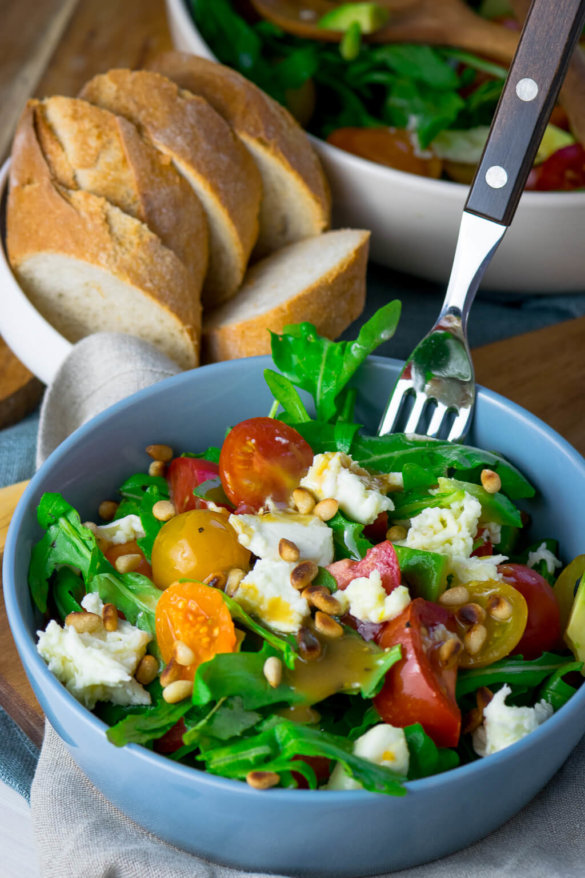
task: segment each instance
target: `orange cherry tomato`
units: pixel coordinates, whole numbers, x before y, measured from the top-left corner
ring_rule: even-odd
[[[179,579],[194,579],[200,581],[215,573],[227,573],[230,569],[235,567],[247,570],[249,566],[250,552],[238,543],[236,532],[228,522],[228,516],[205,509],[196,509],[177,515],[163,525],[154,542],[151,559],[153,579],[156,585],[163,590]]]
[[[116,559],[124,555],[133,554],[137,554],[141,556],[141,560],[139,566],[133,571],[146,576],[152,580],[153,576],[151,566],[146,559],[142,551],[136,541],[131,541],[121,544],[113,544],[108,547],[105,553],[106,557],[114,567]]]
[[[287,504],[291,494],[312,463],[313,451],[301,435],[287,424],[269,417],[257,417],[240,422],[228,433],[221,450],[219,465],[221,482],[228,499],[236,505],[245,504],[252,509],[259,509],[270,497],[276,504]]]
[[[237,642],[234,625],[227,606],[220,591],[214,587],[195,582],[175,582],[163,592],[157,604],[155,618],[155,630],[157,642],[164,662],[169,662],[174,654],[174,645],[176,641],[181,641],[191,648],[195,656],[195,662],[182,668],[182,678],[192,680],[199,665],[209,660],[219,653],[227,653],[235,651]]]
[[[333,131],[327,138],[327,142],[339,148],[374,162],[389,166],[398,170],[436,179],[442,175],[442,161],[429,151],[422,152],[415,145],[409,131],[387,127],[371,128],[345,127]]]

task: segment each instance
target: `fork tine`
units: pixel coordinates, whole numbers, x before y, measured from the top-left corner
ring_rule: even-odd
[[[431,418],[426,434],[432,438],[437,438],[444,423],[445,418],[450,409],[444,404],[438,401],[437,402],[436,407]]]
[[[461,409],[457,415],[452,425],[447,438],[450,441],[456,442],[460,441],[464,438],[468,431],[473,411],[473,406],[469,406],[469,407]]]
[[[408,397],[413,390],[412,383],[410,380],[400,378],[397,382],[386,409],[381,420],[377,435],[384,435],[396,431],[400,415],[404,405]]]
[[[408,417],[404,430],[405,433],[417,433],[417,427],[421,419],[425,407],[429,399],[422,393],[416,393],[414,405]]]

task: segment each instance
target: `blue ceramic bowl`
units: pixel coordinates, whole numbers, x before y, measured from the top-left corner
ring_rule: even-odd
[[[444,774],[408,784],[407,796],[396,798],[364,792],[256,791],[243,783],[199,773],[135,745],[119,749],[107,742],[105,725],[77,702],[49,672],[35,648],[35,632],[39,624],[27,592],[27,574],[31,548],[40,535],[34,511],[43,491],[60,491],[86,518],[94,515],[100,500],[111,495],[127,475],[144,468],[144,446],[164,442],[177,449],[197,449],[222,440],[225,427],[249,416],[267,414],[272,400],[261,375],[268,358],[221,363],[176,376],[139,393],[94,419],[62,444],[33,479],[18,506],[9,531],[4,560],[4,593],[9,621],[22,661],[41,705],[78,765],[111,802],[141,825],[176,846],[223,863],[252,870],[326,878],[367,875],[405,868],[446,855],[487,835],[521,809],[557,771],[585,731],[585,686],[566,706],[525,739],[498,754]],[[585,461],[564,440],[531,414],[495,394],[480,388],[471,444],[502,452],[538,486],[542,494],[530,505],[536,536],[558,535],[565,560],[585,551]],[[359,375],[362,397],[357,418],[373,432],[397,374],[398,363],[372,356]]]

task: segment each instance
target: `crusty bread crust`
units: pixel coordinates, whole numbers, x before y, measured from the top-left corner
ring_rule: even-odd
[[[204,317],[202,343],[202,362],[212,362],[270,353],[270,331],[278,333],[288,324],[306,321],[313,323],[320,334],[333,339],[346,329],[361,313],[365,304],[367,260],[370,232],[362,230],[338,230],[288,246],[255,264],[249,271],[242,287],[235,298]],[[314,272],[313,281],[282,301],[274,293],[278,288],[284,261],[289,272],[293,263],[303,266],[312,259],[318,260],[318,250],[325,251],[330,242],[336,245],[343,239],[343,249],[333,266],[330,261],[322,273]]]
[[[297,204],[289,204],[288,209],[304,214],[284,228],[274,215],[274,205],[269,211],[261,208],[259,237],[255,255],[263,256],[298,239],[295,235],[301,230],[300,238],[319,234],[329,227],[331,211],[330,191],[318,157],[305,133],[290,113],[255,85],[237,72],[228,67],[188,53],[166,52],[151,61],[151,67],[191,92],[205,98],[232,127],[252,152],[259,153],[270,168],[270,159],[295,183]],[[264,189],[272,184],[267,173],[263,178]],[[279,198],[276,192],[274,202]]]
[[[198,363],[198,341],[200,326],[200,305],[193,301],[190,278],[184,265],[144,224],[111,205],[107,200],[88,192],[61,187],[52,177],[38,142],[34,126],[34,105],[28,104],[19,123],[13,146],[7,217],[7,248],[12,267],[26,293],[31,291],[26,269],[27,263],[44,254],[55,255],[98,269],[143,297],[145,306],[153,310],[153,327],[159,314],[173,329],[173,333],[161,340],[159,347],[186,369]],[[47,303],[44,298],[41,278],[35,285],[33,302],[43,314],[57,309],[55,302]],[[122,307],[111,317],[118,330],[133,333]],[[75,310],[82,320],[84,308],[82,289]],[[95,330],[88,325],[86,335]]]
[[[103,197],[115,206],[144,223],[159,237],[164,245],[175,253],[187,267],[192,277],[194,301],[199,301],[208,260],[208,237],[207,222],[199,200],[190,186],[176,170],[169,159],[142,138],[135,127],[125,119],[79,99],[57,96],[41,101],[33,101],[34,123],[38,139],[53,177],[63,186],[70,189],[81,189]]]
[[[261,178],[253,160],[224,119],[204,100],[178,88],[176,84],[152,71],[112,70],[95,77],[82,88],[81,97],[130,120],[160,150],[169,156],[196,189],[207,215],[210,234],[210,260],[203,291],[204,305],[214,306],[232,296],[241,284],[249,257],[258,235],[258,217],[261,195]]]

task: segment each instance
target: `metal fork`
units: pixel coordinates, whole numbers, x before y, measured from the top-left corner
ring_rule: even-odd
[[[472,303],[486,268],[512,220],[539,145],[585,19],[585,0],[533,0],[519,42],[464,209],[450,278],[441,311],[435,324],[410,355],[398,379],[378,429],[379,436],[400,430],[460,442],[469,430],[475,402],[475,378],[467,337],[467,320]]]

